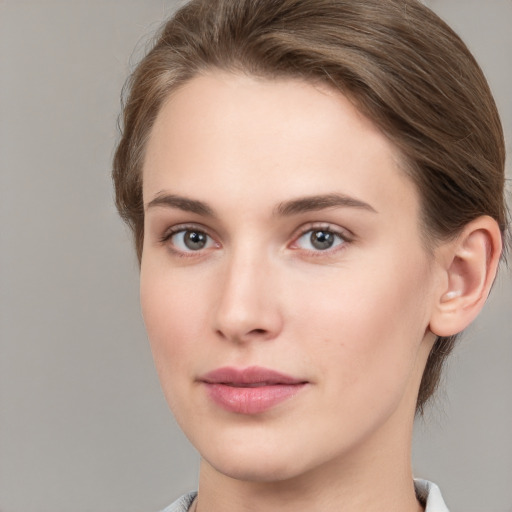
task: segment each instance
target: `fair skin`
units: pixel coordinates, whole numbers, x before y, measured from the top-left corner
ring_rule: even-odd
[[[472,287],[479,286],[479,304],[484,300],[493,276],[478,280],[458,256],[456,273],[450,273],[462,242],[454,241],[433,253],[425,249],[419,218],[419,198],[414,186],[400,167],[400,157],[386,138],[340,92],[296,80],[269,81],[241,75],[212,72],[195,78],[173,93],[160,112],[147,145],[143,174],[145,232],[141,270],[141,298],[143,314],[161,384],[176,419],[201,455],[198,512],[330,510],[417,512],[423,509],[413,494],[410,449],[416,398],[426,360],[435,339],[431,322],[444,331],[459,329],[474,311],[463,320],[452,312]],[[225,367],[240,371],[261,366],[288,376],[294,383],[259,383],[261,393],[237,384],[212,386],[205,375]],[[481,255],[499,234],[481,223],[470,228]],[[276,387],[286,398],[272,402]],[[223,387],[220,402],[214,388]],[[446,294],[462,286],[462,293]]]

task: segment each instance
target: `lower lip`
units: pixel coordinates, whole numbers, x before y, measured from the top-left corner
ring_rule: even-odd
[[[291,398],[304,388],[305,383],[289,385],[290,384],[261,386],[255,387],[236,387],[223,384],[209,383],[205,383],[209,397],[218,405],[228,411],[241,414],[252,415],[262,413],[283,402]]]

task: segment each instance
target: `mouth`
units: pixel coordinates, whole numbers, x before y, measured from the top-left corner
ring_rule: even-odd
[[[260,414],[293,397],[306,386],[309,382],[266,368],[254,366],[241,369],[226,367],[217,369],[202,376],[199,380],[205,387],[209,398],[217,405],[230,412],[249,415]]]
[[[247,383],[240,383],[220,382],[217,384],[221,384],[226,386],[242,388],[252,388],[268,386],[284,385],[281,383],[277,382],[265,381],[261,381],[263,382]]]

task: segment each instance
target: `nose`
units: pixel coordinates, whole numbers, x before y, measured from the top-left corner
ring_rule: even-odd
[[[220,296],[215,309],[214,328],[218,336],[224,339],[239,343],[244,343],[253,340],[271,340],[277,337],[282,329],[283,323],[282,312],[280,306],[278,283],[270,261],[254,255],[235,255],[225,263],[225,270],[219,278],[220,284]]]

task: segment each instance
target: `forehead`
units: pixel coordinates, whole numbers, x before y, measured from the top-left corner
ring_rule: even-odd
[[[417,209],[417,199],[414,187],[401,168],[399,153],[373,123],[361,114],[348,99],[339,92],[324,86],[294,79],[268,80],[249,76],[217,72],[196,77],[173,93],[161,109],[149,138],[143,172],[144,198],[146,203],[163,191],[188,195],[193,194],[202,200],[211,201],[218,197],[225,201],[228,191],[247,208],[256,199],[275,203],[291,196],[337,192],[364,198],[378,204],[393,203],[413,211]]]

